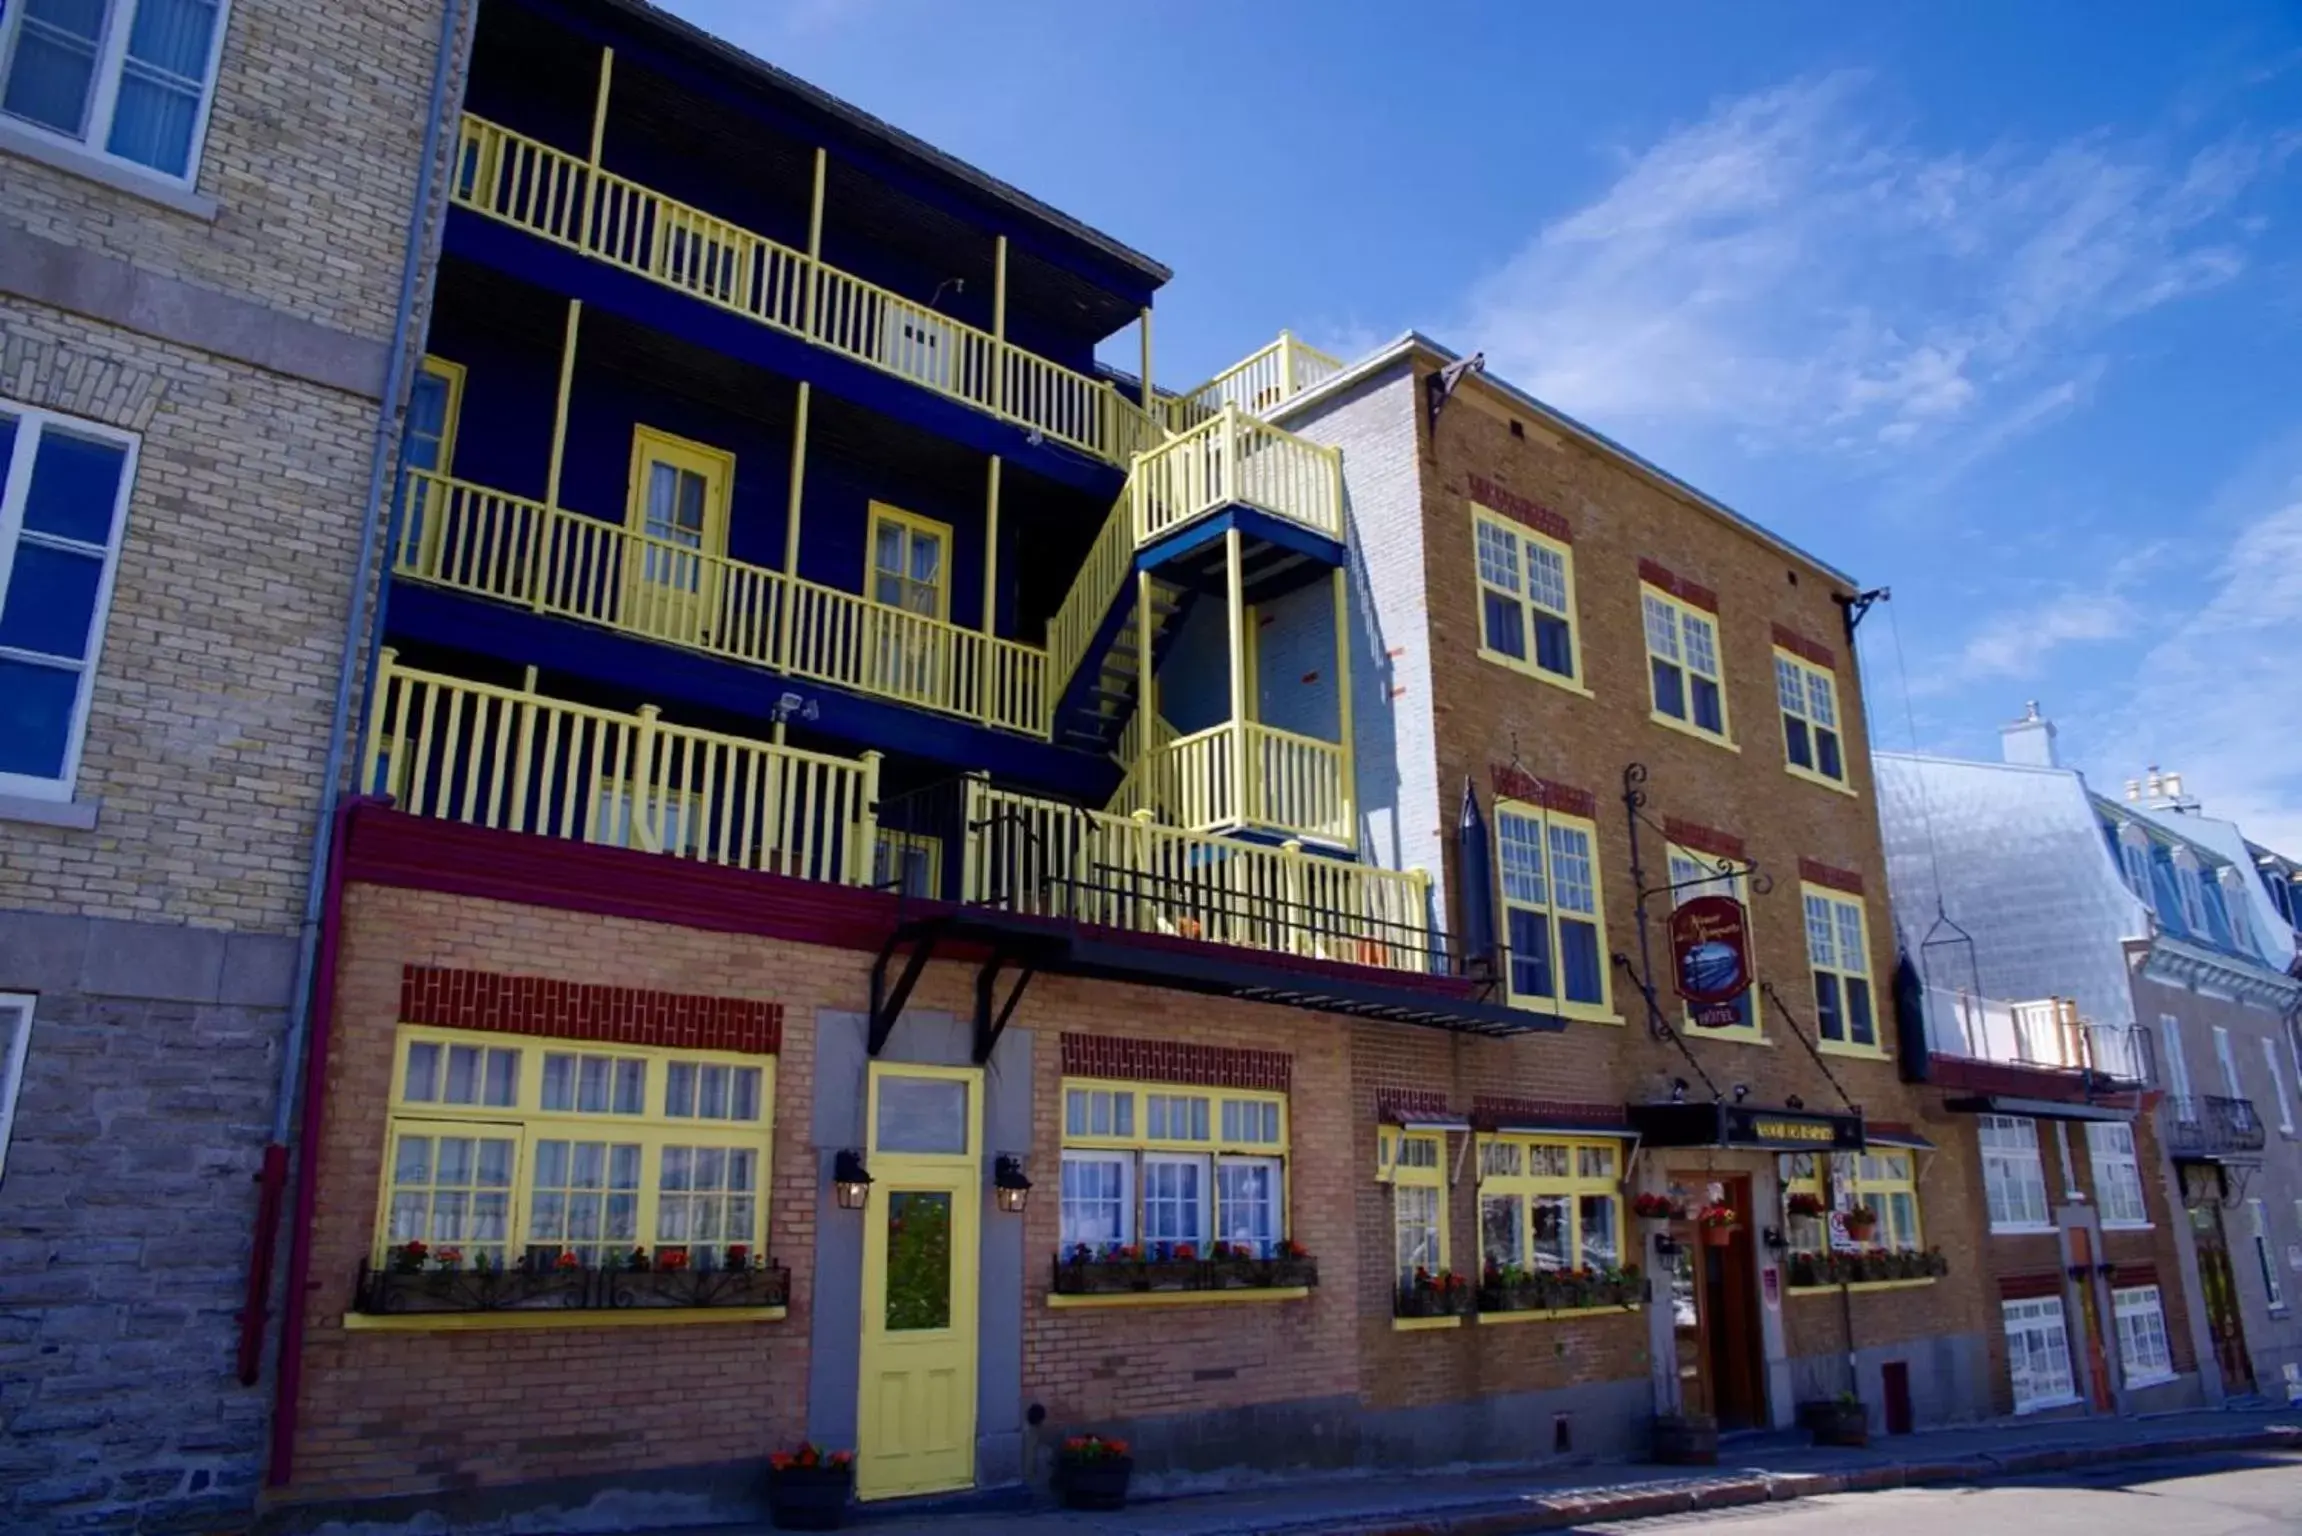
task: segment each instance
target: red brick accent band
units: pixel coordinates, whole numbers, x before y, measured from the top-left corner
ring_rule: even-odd
[[[1475,1098],[1471,1118],[1475,1126],[1488,1129],[1505,1124],[1529,1124],[1586,1126],[1594,1130],[1619,1130],[1629,1124],[1626,1108],[1618,1103],[1598,1103],[1481,1096]]]
[[[2003,1276],[1999,1279],[1999,1290],[2003,1300],[2023,1300],[2062,1296],[2065,1277],[2059,1272],[2049,1272]]]
[[[544,978],[410,965],[404,968],[400,1014],[403,1023],[648,1047],[773,1054],[779,1051],[783,1012],[781,1003],[561,981]]]
[[[1865,894],[1864,880],[1859,872],[1839,868],[1802,856],[1799,862],[1799,869],[1802,880],[1815,885],[1824,886],[1858,896]]]
[[[1439,1091],[1399,1089],[1378,1090],[1376,1098],[1378,1120],[1395,1122],[1407,1116],[1435,1119],[1453,1118],[1447,1094]]]
[[[1536,805],[1563,814],[1592,819],[1596,813],[1596,796],[1591,792],[1539,777],[1513,764],[1491,764],[1491,786],[1497,796]]]
[[[1065,1033],[1060,1039],[1064,1075],[1285,1093],[1290,1090],[1292,1057],[1288,1053],[1151,1040]]]
[[[1741,861],[1746,859],[1745,843],[1741,837],[1723,830],[1674,817],[1666,816],[1664,824],[1666,838],[1672,843],[1691,851],[1710,854],[1715,857]]]
[[[1572,530],[1564,516],[1543,505],[1495,484],[1484,477],[1475,474],[1468,477],[1470,498],[1491,510],[1496,511],[1563,543],[1572,544]]]
[[[1679,576],[1651,559],[1641,558],[1637,564],[1640,580],[1668,593],[1692,606],[1714,614],[1718,611],[1718,596],[1715,590],[1690,579]]]
[[[1835,655],[1830,648],[1812,640],[1779,623],[1772,625],[1772,638],[1776,646],[1819,667],[1835,671]]]

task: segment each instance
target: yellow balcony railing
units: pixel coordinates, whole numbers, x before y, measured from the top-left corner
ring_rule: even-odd
[[[962,900],[1131,931],[1200,939],[1286,954],[1414,972],[1432,969],[1426,873],[1394,871],[1155,824],[1148,818],[1098,813],[993,788],[981,779],[969,779],[966,813],[969,835],[962,877]]]
[[[1050,713],[1046,652],[774,571],[635,533],[629,528],[419,470],[409,474],[406,506],[394,555],[395,573],[636,635],[1045,738]]]
[[[1147,812],[1193,833],[1257,830],[1344,846],[1356,842],[1348,761],[1343,746],[1250,721],[1229,722],[1172,739],[1143,753],[1134,763],[1108,808],[1117,815]]]
[[[1282,332],[1280,338],[1199,386],[1164,401],[1169,429],[1183,432],[1220,413],[1226,405],[1234,405],[1251,415],[1262,416],[1343,368],[1343,361],[1298,341],[1290,333]]]
[[[1161,423],[1105,381],[1076,372],[821,261],[491,122],[467,114],[461,123],[453,199],[457,204],[859,361],[1122,466],[1166,436]]]
[[[870,884],[876,835],[878,753],[853,760],[663,723],[652,705],[628,714],[401,667],[389,648],[380,655],[361,788],[391,795],[401,809],[428,817],[572,841],[634,848],[722,865],[844,884]]]

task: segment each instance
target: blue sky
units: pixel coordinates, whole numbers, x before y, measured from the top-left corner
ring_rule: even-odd
[[[1192,383],[1287,327],[1347,354],[1417,327],[1466,352],[1894,597],[1864,625],[1865,676],[1880,746],[1995,756],[1995,728],[2035,697],[2059,724],[2066,756],[2106,790],[2155,761],[2257,837],[2302,852],[2302,5],[2086,3],[1581,7],[1349,1],[1131,6],[907,0],[670,0],[679,13],[1083,218],[1176,268],[1156,320],[1160,378]]]

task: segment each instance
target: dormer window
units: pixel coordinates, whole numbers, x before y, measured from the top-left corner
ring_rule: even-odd
[[[2206,937],[2210,934],[2202,873],[2196,855],[2186,847],[2174,851],[2173,861],[2185,925],[2193,937]]]
[[[2118,843],[2125,879],[2133,893],[2148,906],[2155,906],[2151,883],[2149,839],[2137,824],[2129,822],[2122,825],[2118,833]]]
[[[2220,876],[2224,905],[2234,947],[2251,950],[2254,946],[2243,871],[2232,865],[2222,870]]]

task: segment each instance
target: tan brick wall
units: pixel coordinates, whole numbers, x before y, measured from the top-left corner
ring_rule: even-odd
[[[388,337],[395,305],[406,217],[413,199],[442,0],[233,0],[196,189],[219,204],[212,223],[44,164],[0,153],[9,193],[0,203],[0,218],[58,242],[104,252],[138,266],[371,339]]]
[[[0,906],[275,931],[293,928],[300,907],[373,432],[373,403],[0,296],[0,395],[139,433],[142,439],[75,796],[103,801],[93,832],[0,822]]]

